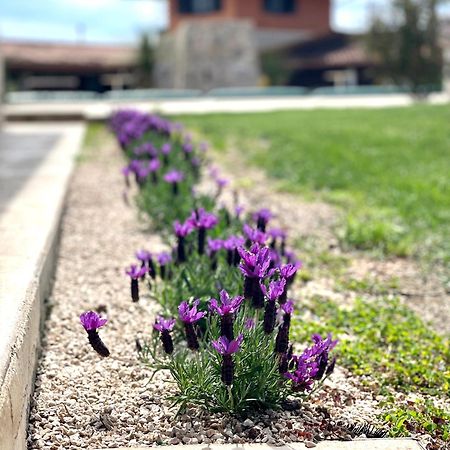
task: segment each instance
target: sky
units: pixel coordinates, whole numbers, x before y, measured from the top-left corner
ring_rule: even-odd
[[[135,42],[138,36],[143,32],[156,32],[165,28],[168,22],[166,0],[0,0],[0,38],[44,40],[61,40],[70,42],[127,43]],[[336,31],[359,32],[366,30],[371,10],[384,11],[389,0],[333,0],[332,26]],[[439,9],[441,14],[450,16],[450,0]]]

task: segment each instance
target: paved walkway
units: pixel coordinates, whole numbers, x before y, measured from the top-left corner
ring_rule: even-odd
[[[39,133],[33,132],[29,133],[5,131],[0,133],[0,214],[4,211],[8,204],[20,190],[21,188],[40,165],[61,136],[60,132],[51,134],[44,132]]]

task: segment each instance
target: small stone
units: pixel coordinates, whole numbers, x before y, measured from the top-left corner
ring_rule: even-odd
[[[255,439],[259,436],[261,432],[261,428],[257,426],[254,427],[249,429],[248,434],[249,438],[251,439]]]
[[[247,418],[243,423],[242,425],[245,427],[249,428],[254,427],[255,424],[254,423],[251,419]]]
[[[316,447],[316,443],[315,443],[311,441],[305,441],[304,443],[305,447],[310,448],[312,448]]]
[[[169,442],[170,445],[178,445],[180,442],[178,438],[172,438]]]

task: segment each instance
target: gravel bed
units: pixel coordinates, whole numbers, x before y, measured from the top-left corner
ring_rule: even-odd
[[[121,446],[174,444],[263,442],[278,445],[286,442],[307,441],[311,447],[320,439],[351,439],[350,435],[341,422],[376,422],[378,398],[368,388],[362,389],[357,379],[349,377],[345,370],[338,368],[332,378],[309,404],[293,411],[267,412],[238,420],[219,414],[210,415],[194,409],[177,418],[166,397],[176,389],[169,381],[167,374],[159,373],[150,381],[151,371],[136,362],[135,337],[150,333],[156,306],[145,295],[138,305],[132,304],[129,297],[129,283],[123,272],[126,265],[133,261],[134,250],[143,247],[158,251],[163,249],[160,239],[144,232],[144,224],[138,223],[136,209],[126,206],[122,200],[123,181],[119,170],[125,162],[111,140],[96,149],[96,154],[79,165],[72,180],[62,227],[61,243],[53,291],[49,303],[49,313],[31,409],[28,442],[30,449],[95,449]],[[99,332],[113,355],[101,360],[90,348],[78,318],[81,311],[99,308],[105,310],[111,321]]]

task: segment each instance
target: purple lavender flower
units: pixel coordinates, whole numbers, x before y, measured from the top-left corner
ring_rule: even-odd
[[[159,316],[153,326],[154,329],[160,332],[160,337],[164,350],[166,354],[172,354],[174,350],[173,342],[170,333],[174,327],[176,320],[174,319],[164,319],[163,317]]]
[[[235,208],[235,210],[236,218],[239,219],[241,214],[242,214],[245,209],[244,206],[240,205],[236,205]]]
[[[283,318],[283,322],[280,326],[276,337],[275,348],[276,353],[283,354],[288,350],[289,344],[289,336],[290,330],[291,316],[294,310],[293,301],[288,301],[281,305],[281,309],[284,313]]]
[[[108,349],[103,342],[98,334],[98,329],[104,326],[107,322],[107,318],[103,318],[93,311],[88,311],[80,314],[80,321],[82,325],[88,334],[88,338],[89,342],[92,347],[97,353],[103,357],[107,357],[111,354]]]
[[[271,248],[275,249],[277,246],[277,241],[281,239],[280,252],[282,256],[283,256],[285,245],[285,243],[287,235],[285,231],[279,228],[271,228],[267,233],[272,239],[270,245]]]
[[[159,159],[158,158],[155,158],[151,159],[148,165],[148,168],[152,176],[152,181],[155,183],[157,183],[158,179],[157,174],[156,172],[160,169],[161,165],[161,163]]]
[[[273,215],[270,210],[266,208],[263,208],[253,214],[253,219],[257,224],[257,229],[263,232],[265,232],[267,224],[272,217],[273,219]]]
[[[143,263],[144,266],[152,257],[152,254],[148,251],[143,249],[138,251],[137,251],[135,255],[137,259]]]
[[[178,220],[174,222],[173,226],[175,233],[178,237],[185,237],[193,231],[194,227],[190,221],[188,219],[186,222],[182,223],[181,224]]]
[[[287,315],[291,316],[294,310],[294,305],[292,300],[290,300],[285,303],[281,305],[281,310]]]
[[[227,262],[230,266],[233,265],[237,266],[239,263],[241,258],[239,253],[238,248],[242,246],[245,242],[243,238],[235,235],[230,235],[224,242],[224,247],[227,251]]]
[[[198,208],[192,212],[190,217],[188,218],[187,222],[191,223],[192,226],[198,229],[198,254],[204,254],[205,243],[206,235],[206,231],[216,226],[218,222],[217,216],[211,213],[206,212],[203,208]]]
[[[244,297],[252,299],[252,303],[255,308],[262,308],[264,305],[264,296],[259,283],[261,279],[273,273],[268,270],[271,262],[269,250],[267,247],[261,248],[258,244],[254,244],[249,251],[241,247],[238,250],[240,256],[242,260],[239,267],[245,278],[244,281]]]
[[[283,375],[293,381],[293,391],[301,391],[310,390],[314,382],[322,379],[324,375],[329,376],[333,371],[335,364],[335,358],[328,364],[329,353],[336,345],[338,341],[333,341],[330,333],[325,340],[320,335],[316,334],[312,336],[314,342],[313,346],[308,348],[299,356],[293,357],[295,371],[292,373],[288,372]]]
[[[210,258],[210,266],[212,271],[216,271],[218,262],[217,259],[217,254],[223,247],[223,240],[221,239],[212,239],[208,237],[207,242],[207,253]]]
[[[131,282],[131,297],[133,302],[138,302],[139,300],[139,290],[138,279],[144,276],[148,269],[145,267],[138,268],[137,266],[133,264],[126,271],[126,275],[130,276]]]
[[[287,264],[279,268],[280,276],[285,279],[286,279],[286,284],[283,292],[280,297],[280,300],[279,300],[281,304],[286,302],[287,298],[287,292],[288,288],[292,283],[295,277],[298,268],[297,265],[291,264]]]
[[[216,253],[222,249],[224,245],[224,241],[221,239],[213,239],[208,237],[207,242],[208,251],[210,255]]]
[[[218,223],[218,219],[216,215],[212,213],[206,212],[204,208],[199,208],[192,212],[188,220],[195,228],[201,228],[210,229],[215,227]]]
[[[193,303],[192,307],[189,307],[188,301],[183,301],[178,308],[180,320],[184,323],[189,323],[191,324],[196,322],[202,318],[207,314],[197,310],[198,306],[199,306],[200,300],[196,299]]]
[[[140,262],[141,260],[141,267],[144,268],[146,267],[148,272],[152,279],[156,279],[156,272],[151,253],[145,250],[140,250],[136,253],[136,257]],[[145,276],[145,272],[142,276],[143,279]]]
[[[158,154],[158,152],[156,148],[152,143],[148,142],[148,143],[143,144],[142,149],[143,147],[143,153],[147,153],[151,158],[156,158]]]
[[[290,280],[296,273],[298,269],[298,267],[296,265],[292,264],[287,264],[283,266],[282,265],[279,270],[281,277],[285,278],[286,280]]]
[[[318,369],[316,361],[308,362],[304,361],[303,359],[295,358],[296,364],[296,369],[293,373],[289,372],[285,372],[284,376],[292,381],[292,388],[294,392],[299,392],[308,391],[312,389]]]
[[[188,302],[184,301],[179,305],[178,309],[180,318],[184,325],[187,344],[188,348],[194,351],[199,350],[199,344],[197,336],[193,324],[202,318],[207,314],[207,313],[198,311],[197,308],[199,304],[199,300],[195,300],[191,308],[189,306]]]
[[[220,293],[220,306],[216,299],[211,299],[209,306],[210,311],[216,312],[221,318],[221,334],[231,340],[234,338],[233,325],[234,320],[234,316],[241,304],[244,299],[242,296],[238,296],[231,298],[227,291],[223,290]]]
[[[243,334],[240,334],[237,338],[231,341],[224,336],[221,336],[218,340],[210,342],[213,347],[219,354],[224,355],[231,355],[239,351],[241,345],[243,341]]]
[[[284,290],[286,280],[282,279],[278,281],[271,281],[268,289],[264,283],[260,282],[260,287],[263,293],[268,300],[265,305],[265,310],[263,326],[265,333],[268,334],[272,333],[275,327],[276,319],[276,306],[275,302]]]
[[[281,280],[275,281],[271,281],[269,284],[269,288],[267,288],[265,284],[261,283],[260,282],[261,288],[268,301],[273,303],[274,302],[278,299],[283,292],[285,287],[286,281],[284,278],[279,279]]]
[[[182,145],[182,149],[185,154],[189,154],[193,152],[194,149],[193,144],[189,141],[185,141]]]
[[[242,247],[238,248],[238,251],[241,257],[241,262],[239,267],[244,276],[252,278],[265,278],[268,274],[268,270],[270,263],[270,252],[269,248],[265,247],[261,247],[257,244],[254,244],[248,251]]]
[[[237,338],[230,341],[226,336],[221,336],[218,340],[210,342],[214,349],[222,356],[221,377],[222,382],[227,386],[231,386],[233,382],[234,376],[234,363],[232,357],[233,354],[239,351],[241,345],[243,340],[243,336],[241,333]]]
[[[160,332],[163,332],[164,330],[168,331],[172,331],[176,322],[175,318],[170,319],[166,319],[161,316],[159,316],[153,326],[154,329]]]
[[[108,319],[102,317],[97,313],[93,311],[89,311],[82,313],[80,316],[80,321],[86,331],[94,330],[98,329],[102,327],[107,323]]]
[[[174,230],[177,237],[177,262],[182,263],[186,262],[187,258],[186,259],[185,242],[185,237],[192,232],[193,228],[194,228],[192,224],[188,221],[182,224],[177,220],[173,225]]]
[[[138,184],[141,186],[144,184],[147,178],[150,173],[150,169],[148,167],[141,164],[136,170],[135,174],[136,174]]]
[[[201,142],[199,145],[199,150],[203,153],[207,152],[209,146],[207,142]]]
[[[277,238],[284,239],[288,236],[287,235],[286,232],[283,230],[279,228],[271,228],[271,229],[267,231],[267,234],[274,239],[279,239]]]
[[[170,263],[172,259],[171,255],[167,252],[162,252],[157,256],[157,260],[160,265],[166,265]]]
[[[228,185],[229,185],[230,181],[226,178],[222,177],[217,177],[215,180],[218,190],[216,196],[219,196],[224,188]]]
[[[165,181],[172,185],[172,190],[174,195],[178,195],[179,190],[178,187],[179,183],[184,180],[184,173],[180,171],[176,170],[172,170],[168,172],[163,177]]]
[[[164,155],[169,155],[171,153],[172,147],[170,143],[164,143],[161,148],[161,153]]]
[[[161,252],[157,257],[158,265],[159,263],[160,275],[162,279],[166,279],[167,273],[166,267],[172,260],[172,256],[167,252]]]
[[[243,224],[243,231],[245,235],[247,238],[247,244],[250,245],[256,243],[260,245],[265,245],[265,244],[267,240],[267,234],[258,229],[254,229],[247,224]]]

